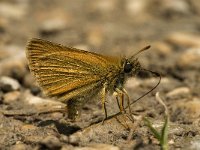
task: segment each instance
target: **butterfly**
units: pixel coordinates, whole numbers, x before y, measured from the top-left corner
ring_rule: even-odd
[[[129,57],[120,57],[106,56],[92,52],[87,51],[78,49],[71,47],[65,46],[41,39],[33,38],[28,42],[26,50],[26,54],[30,70],[34,75],[37,82],[47,96],[52,97],[63,102],[67,104],[68,117],[74,120],[80,115],[80,111],[83,105],[90,99],[98,95],[101,100],[103,110],[105,115],[105,119],[107,118],[106,99],[106,94],[110,92],[114,94],[117,100],[120,112],[125,112],[124,105],[124,100],[126,97],[129,108],[129,113],[131,114],[130,104],[130,100],[127,92],[124,88],[124,85],[127,79],[127,78],[135,76],[141,69],[141,66],[136,56],[139,53],[150,48],[150,46],[146,46],[135,54]]]

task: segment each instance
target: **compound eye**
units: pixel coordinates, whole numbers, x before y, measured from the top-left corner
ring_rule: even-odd
[[[133,65],[131,63],[127,62],[124,67],[124,72],[126,73],[130,73],[133,67]]]

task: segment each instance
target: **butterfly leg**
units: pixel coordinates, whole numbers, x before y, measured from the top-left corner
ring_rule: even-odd
[[[122,116],[122,123],[121,121],[117,119],[117,121],[119,121],[125,128],[130,129],[129,125],[128,125],[126,120],[127,116],[131,121],[131,119],[126,113],[126,111],[124,107],[124,93],[119,89],[114,89],[117,90],[113,93],[116,98],[118,106],[119,109],[122,114],[123,118]]]
[[[126,90],[123,88],[122,90],[124,94],[125,96],[126,94],[127,100],[127,101],[129,112],[130,117],[133,122],[134,120],[132,116],[132,112],[130,106],[130,99],[128,94]]]
[[[117,99],[117,104],[120,111],[120,105],[118,96],[115,92],[115,94],[112,95],[115,95],[116,101]]]
[[[102,108],[104,112],[105,116],[105,117],[102,122],[103,124],[104,122],[107,118],[107,114],[106,103],[106,85],[104,85],[104,88],[103,86],[102,90],[100,94],[101,94]]]
[[[122,109],[121,108],[123,108],[124,111],[125,111],[125,108],[124,108],[124,102],[122,103],[122,106],[120,106],[121,105],[119,101],[119,94],[116,92],[113,93],[113,96],[115,96],[116,99],[117,100],[117,104],[120,111],[120,112],[123,112],[121,111]],[[121,100],[124,101],[124,100]],[[124,97],[123,98],[124,98]],[[123,107],[122,107],[123,106]]]
[[[124,106],[124,94],[123,93],[120,89],[116,89],[116,95],[115,93],[116,97],[116,98],[118,105],[118,106],[120,110],[120,112],[125,113],[126,112]]]
[[[122,111],[123,114],[126,113],[124,106],[124,94],[127,98],[127,100],[129,111],[129,116],[128,116],[131,121],[135,120],[133,119],[131,110],[130,105],[130,100],[126,90],[125,89],[119,90],[121,89],[116,89],[117,95],[116,100],[117,98],[117,102],[118,100],[118,95],[120,98],[120,102],[118,102],[118,107],[119,107],[121,113]]]

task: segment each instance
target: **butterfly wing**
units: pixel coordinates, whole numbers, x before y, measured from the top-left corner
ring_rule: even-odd
[[[86,94],[91,93],[95,89],[100,89],[106,81],[108,77],[114,77],[117,72],[121,69],[120,59],[116,58],[111,58],[94,53],[81,50],[70,47],[66,47],[58,44],[51,43],[51,42],[39,39],[32,39],[29,43],[27,47],[26,54],[29,62],[29,66],[31,71],[35,76],[38,83],[42,88],[45,94],[51,97],[56,97],[62,101],[66,101],[73,98]]]

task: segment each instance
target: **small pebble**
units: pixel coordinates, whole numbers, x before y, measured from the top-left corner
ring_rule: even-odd
[[[73,144],[78,144],[80,141],[81,140],[79,136],[75,135],[70,135],[69,138],[69,142]]]
[[[178,66],[183,68],[190,67],[200,68],[200,46],[196,48],[191,48],[187,50],[182,53],[181,54],[177,60],[177,64]]]
[[[18,81],[12,78],[6,76],[2,76],[1,78],[0,76],[0,89],[5,92],[11,92],[9,91],[19,90],[20,89],[20,85]]]
[[[16,150],[26,150],[30,149],[30,146],[27,145],[22,143],[23,142],[16,142],[16,144],[10,147],[12,148],[9,149]]]
[[[171,91],[166,94],[166,97],[170,98],[175,97],[179,95],[186,95],[190,94],[190,89],[187,87],[181,87],[177,88]]]
[[[108,0],[110,1],[106,0],[102,0],[98,1],[94,1],[91,6],[93,7],[90,9],[95,9],[96,11],[100,11],[106,13],[104,12],[109,12],[113,10],[114,9],[116,5],[115,0]]]
[[[60,137],[60,139],[62,142],[69,143],[69,136],[68,136],[61,134]]]
[[[200,148],[200,139],[194,139],[196,140],[192,140],[190,143],[189,147],[186,149],[195,150],[199,150]]]
[[[169,42],[173,44],[178,46],[191,47],[200,47],[200,36],[195,35],[187,33],[179,32],[174,32],[170,34],[169,34],[166,39]]]
[[[22,51],[14,55],[4,59],[1,61],[0,62],[0,76],[3,75],[9,76],[13,76],[14,75],[15,77],[15,71],[17,70],[18,73],[20,73],[20,77],[24,77],[27,72],[26,68],[27,60],[26,60],[24,51]],[[23,47],[21,50],[24,49]]]
[[[174,14],[172,15],[177,14],[183,14],[185,15],[190,13],[190,8],[188,4],[188,2],[181,0],[163,0],[162,2],[162,6],[161,6],[164,12],[168,14]]]
[[[53,33],[58,32],[66,28],[67,25],[65,19],[61,18],[54,18],[46,20],[42,23],[41,28],[41,33],[44,34]]]
[[[105,144],[91,144],[85,147],[82,147],[70,148],[70,150],[120,150],[119,147],[113,145]],[[63,150],[69,150],[67,146],[66,148],[62,149]]]
[[[39,112],[47,112],[62,111],[66,109],[66,105],[63,103],[59,101],[55,101],[50,99],[41,98],[41,97],[34,96],[28,91],[26,91],[23,95],[24,99],[23,97],[24,102],[28,104],[29,105],[35,106],[37,109],[39,114]]]
[[[12,102],[16,101],[20,98],[21,94],[19,91],[13,91],[8,93],[7,93],[3,95],[3,102],[7,104],[11,104]]]
[[[20,19],[24,19],[22,18],[26,15],[27,11],[27,6],[24,0],[24,3],[19,4],[15,3],[17,4],[13,3],[1,2],[0,8],[0,12],[1,16],[6,17],[4,18],[18,19],[16,20]]]
[[[24,131],[36,130],[38,128],[35,126],[30,124],[26,124],[24,125],[20,128]]]
[[[144,14],[147,2],[146,0],[139,0],[141,1],[135,0],[126,0],[126,8],[129,14],[133,15],[138,17],[138,15]]]

